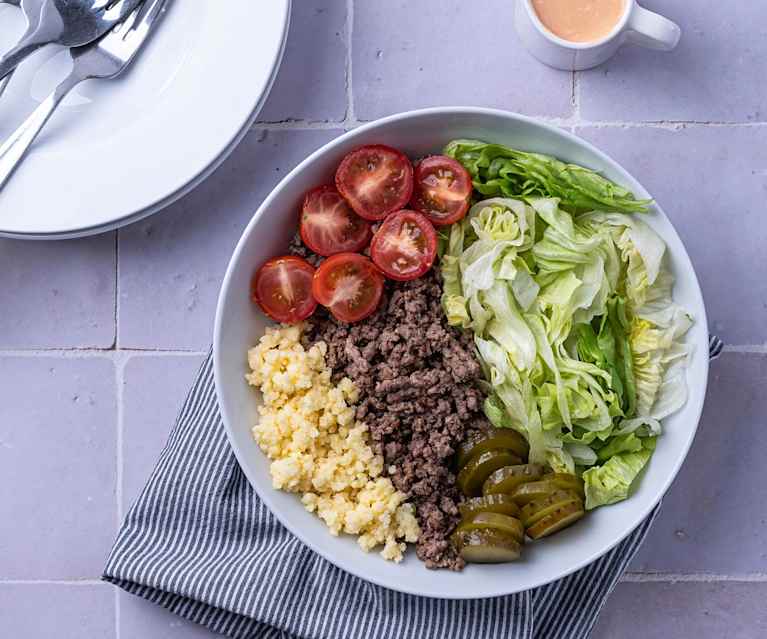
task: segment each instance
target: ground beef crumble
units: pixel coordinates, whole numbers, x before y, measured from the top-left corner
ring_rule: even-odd
[[[408,282],[389,282],[379,310],[367,320],[351,325],[339,323],[321,309],[309,320],[304,338],[307,344],[323,340],[328,346],[327,363],[337,377],[350,376],[361,392],[356,416],[368,424],[374,449],[384,456],[388,473],[397,489],[407,493],[415,507],[422,532],[417,545],[417,555],[430,568],[462,569],[464,564],[449,542],[449,536],[459,520],[458,506],[463,498],[456,486],[451,457],[469,430],[489,428],[482,412],[482,395],[476,384],[482,375],[470,336],[448,326],[441,304],[441,280],[436,268],[420,279]],[[293,243],[293,253],[309,256],[304,247]]]

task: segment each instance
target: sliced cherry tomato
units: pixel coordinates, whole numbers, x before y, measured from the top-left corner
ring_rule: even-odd
[[[377,308],[383,292],[384,277],[369,258],[355,253],[341,253],[328,258],[318,268],[314,276],[312,289],[315,299],[328,308],[337,319],[344,322],[357,322],[371,315]]]
[[[251,297],[269,317],[279,322],[290,323],[297,323],[307,318],[316,310],[317,302],[312,293],[312,283],[315,269],[303,259],[295,256],[282,256],[267,261],[257,272],[252,283]]]
[[[422,213],[435,225],[449,225],[465,217],[469,207],[473,187],[470,174],[458,161],[445,156],[430,156],[418,162],[415,168],[415,180],[413,197],[411,204],[414,209]]]
[[[368,145],[356,149],[345,156],[338,168],[335,179],[337,188],[358,215],[366,219],[375,221],[383,219],[389,214],[403,208],[411,198],[413,187],[413,168],[409,158],[399,151],[384,145]]]
[[[370,223],[358,216],[333,185],[325,185],[313,189],[306,195],[302,209],[300,223],[300,234],[304,244],[314,252],[325,257],[342,252],[355,252],[364,249],[368,244],[372,235]]]
[[[437,237],[435,229],[428,219],[420,213],[409,210],[403,210],[386,218],[374,236],[371,245],[371,256],[374,263],[391,279],[402,281],[415,279],[421,276],[431,268],[436,257],[437,247]]]

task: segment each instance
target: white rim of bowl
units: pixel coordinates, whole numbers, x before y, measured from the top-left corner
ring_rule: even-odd
[[[214,326],[213,351],[214,382],[221,416],[230,445],[242,470],[255,490],[255,483],[247,468],[246,460],[241,459],[242,452],[235,447],[232,428],[220,400],[222,396],[219,371],[224,369],[217,346],[223,333],[222,310],[224,296],[229,287],[235,265],[244,249],[247,237],[277,194],[313,161],[338,146],[379,126],[399,120],[428,115],[486,115],[524,122],[560,135],[592,152],[607,164],[616,168],[627,182],[638,182],[616,161],[590,143],[565,130],[530,117],[499,109],[476,107],[433,107],[403,112],[372,121],[343,134],[314,151],[283,178],[263,201],[244,230],[231,257],[220,289]],[[695,414],[695,425],[678,461],[668,479],[662,487],[656,500],[633,517],[628,530],[599,552],[594,553],[564,571],[557,578],[535,580],[527,588],[536,588],[561,579],[589,565],[606,554],[632,533],[660,502],[676,477],[688,455],[698,429],[704,405],[702,400]],[[321,551],[298,529],[284,520],[268,495],[259,493],[260,497],[275,516],[288,530],[312,550],[337,567],[363,580],[388,589],[393,589],[404,593],[431,598],[458,599],[483,599],[514,594],[523,590],[496,590],[474,596],[426,595],[404,584],[395,588],[389,584],[341,565],[332,555]],[[708,340],[708,321],[699,281],[683,242],[679,239],[690,267],[690,273],[701,300],[702,315],[696,318],[706,329],[706,340]],[[709,369],[708,357],[704,352],[704,385],[701,396],[705,399]],[[656,208],[668,219],[661,207],[656,204]]]

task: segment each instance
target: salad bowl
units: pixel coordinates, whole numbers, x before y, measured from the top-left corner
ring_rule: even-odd
[[[391,589],[422,596],[456,599],[495,597],[523,591],[560,579],[599,558],[622,540],[648,516],[670,486],[689,451],[702,412],[708,373],[706,314],[701,292],[691,261],[671,223],[657,202],[643,218],[666,242],[670,268],[676,280],[673,298],[690,312],[695,322],[685,338],[693,350],[687,372],[688,400],[682,408],[664,421],[664,430],[651,461],[626,501],[594,510],[578,524],[554,536],[527,546],[522,560],[512,564],[470,565],[462,572],[430,571],[410,551],[401,563],[386,562],[375,553],[364,554],[353,537],[333,537],[321,521],[305,510],[297,496],[273,490],[267,462],[250,433],[257,418],[259,397],[243,380],[248,369],[246,354],[270,322],[249,299],[250,282],[256,268],[272,256],[283,254],[296,230],[301,199],[309,189],[330,179],[341,159],[356,146],[380,143],[400,149],[412,159],[440,152],[446,143],[457,138],[477,139],[550,155],[595,170],[632,191],[638,199],[652,197],[627,171],[593,146],[565,131],[513,113],[480,108],[452,107],[420,110],[394,115],[365,125],[344,134],[313,153],[288,174],[258,208],[234,251],[221,288],[214,331],[214,373],[222,418],[233,449],[245,475],[266,505],[293,534],[330,562],[359,577]]]

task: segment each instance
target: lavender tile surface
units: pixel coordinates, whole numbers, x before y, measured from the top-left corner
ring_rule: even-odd
[[[689,250],[702,283],[713,330],[726,339],[726,353],[712,367],[709,393],[698,437],[646,545],[608,603],[593,636],[602,639],[637,636],[635,622],[642,618],[642,637],[758,639],[767,635],[767,507],[763,496],[767,376],[767,215],[767,121],[764,80],[767,69],[767,8],[757,1],[730,5],[709,0],[647,0],[645,5],[678,21],[684,34],[678,51],[667,55],[628,47],[602,68],[574,74],[551,71],[529,58],[513,35],[511,3],[500,0],[477,4],[456,1],[388,2],[301,0],[293,3],[293,22],[283,67],[259,121],[234,153],[203,185],[161,214],[115,233],[73,242],[31,243],[0,241],[0,637],[104,639],[198,638],[212,634],[97,581],[118,523],[152,469],[189,384],[208,347],[218,289],[229,256],[247,221],[271,188],[310,151],[362,121],[420,106],[462,104],[499,107],[538,116],[575,131],[621,161],[664,206]]]

